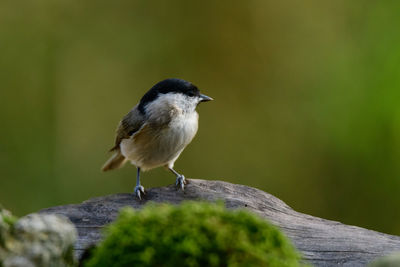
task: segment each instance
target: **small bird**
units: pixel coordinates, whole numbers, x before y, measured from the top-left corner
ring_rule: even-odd
[[[169,169],[176,177],[176,186],[183,190],[186,183],[184,175],[181,174],[174,170],[174,164],[184,149],[193,139],[198,129],[198,114],[195,109],[199,103],[213,100],[211,97],[201,94],[198,88],[190,82],[181,79],[171,78],[162,81],[153,86],[141,99],[139,103],[134,107],[123,117],[118,126],[116,132],[115,145],[110,151],[114,152],[113,156],[103,165],[102,170],[106,171],[122,167],[128,160],[137,167],[137,178],[134,190],[135,194],[140,200],[145,193],[144,188],[140,182],[140,172],[163,166]]]

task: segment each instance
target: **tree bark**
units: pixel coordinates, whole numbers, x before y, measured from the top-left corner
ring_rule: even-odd
[[[149,201],[160,202],[166,202],[176,204],[186,200],[205,200],[210,201],[223,200],[228,208],[240,208],[249,210],[265,218],[277,226],[286,234],[301,253],[306,261],[316,266],[363,266],[378,257],[400,250],[400,237],[386,234],[315,217],[297,212],[275,197],[265,192],[251,187],[219,181],[213,181],[190,179],[184,191],[178,191],[173,185],[157,188],[152,188],[146,191],[145,198],[141,201],[137,200],[133,194],[117,194],[94,198],[79,204],[68,205],[49,208],[41,211],[43,213],[53,213],[65,215],[74,223],[77,228],[79,236],[75,248],[77,256],[81,255],[84,249],[91,244],[96,243],[101,239],[101,228],[115,219],[120,208],[127,206],[135,208],[140,208]]]

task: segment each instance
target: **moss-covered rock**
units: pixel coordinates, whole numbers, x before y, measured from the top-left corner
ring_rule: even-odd
[[[68,219],[62,216],[43,214],[33,214],[23,217],[18,220],[5,210],[0,210],[0,266],[9,267],[17,267],[56,266],[74,266],[73,247],[77,234],[74,226]]]
[[[238,210],[234,211],[226,210],[223,204],[215,204],[200,202],[187,202],[178,206],[163,204],[151,204],[138,211],[128,208],[122,210],[117,220],[106,229],[104,241],[94,250],[92,258],[86,262],[84,266],[203,266],[300,266],[300,256],[288,240],[278,229],[259,217],[244,210]]]

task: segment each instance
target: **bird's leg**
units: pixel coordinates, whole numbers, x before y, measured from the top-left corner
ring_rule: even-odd
[[[134,189],[134,192],[137,197],[141,200],[142,199],[142,195],[144,195],[145,194],[144,189],[144,187],[140,185],[140,169],[138,166],[137,171],[137,178],[136,185]]]
[[[182,189],[183,191],[184,189],[184,185],[187,183],[185,179],[184,175],[180,174],[177,172],[171,167],[169,167],[169,170],[176,175],[177,179],[176,177],[176,184],[175,184],[177,187]]]

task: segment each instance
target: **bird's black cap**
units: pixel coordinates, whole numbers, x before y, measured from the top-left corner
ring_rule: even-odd
[[[156,99],[160,94],[175,93],[181,93],[190,96],[199,96],[200,94],[199,90],[196,86],[189,82],[185,80],[176,78],[169,78],[171,79],[166,79],[154,85],[141,99],[138,108],[140,112],[144,113],[144,109],[146,105]]]

